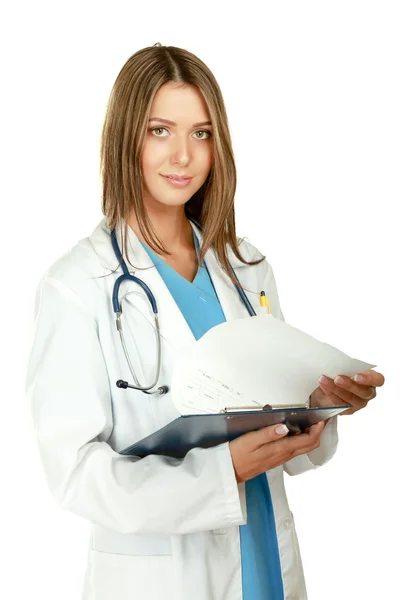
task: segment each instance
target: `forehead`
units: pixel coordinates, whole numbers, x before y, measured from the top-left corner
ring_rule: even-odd
[[[195,122],[208,120],[210,118],[205,100],[197,87],[189,85],[183,86],[169,83],[162,86],[156,93],[151,109],[149,118],[159,117],[173,121],[177,123],[192,126]]]

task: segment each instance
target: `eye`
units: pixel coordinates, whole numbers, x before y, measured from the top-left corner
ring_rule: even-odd
[[[150,129],[151,132],[164,130],[166,131],[166,129],[162,127],[158,127],[156,128]],[[154,137],[164,137],[166,136],[161,136],[157,135]]]
[[[206,133],[207,135],[207,137],[205,138],[199,138],[202,139],[209,139],[207,138],[211,137],[212,133],[208,130],[201,130],[194,132],[197,133]]]
[[[195,132],[196,134],[199,133],[203,134],[206,133],[207,135],[207,137],[203,137],[199,138],[197,136],[197,139],[199,139],[203,140],[208,139],[212,135],[211,131],[207,130],[199,130]],[[167,129],[163,127],[158,127],[150,129],[151,134],[152,133],[156,131],[167,131]],[[167,136],[158,135],[154,134],[155,137],[165,137]]]

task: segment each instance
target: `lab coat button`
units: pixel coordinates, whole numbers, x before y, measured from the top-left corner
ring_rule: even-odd
[[[292,526],[292,521],[291,519],[287,519],[284,521],[284,525],[285,529],[290,529]],[[293,600],[295,600],[294,597]]]

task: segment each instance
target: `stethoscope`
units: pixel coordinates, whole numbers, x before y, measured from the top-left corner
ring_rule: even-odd
[[[116,315],[116,324],[127,363],[136,385],[132,385],[125,381],[119,379],[116,383],[117,387],[126,389],[127,387],[134,389],[139,390],[147,394],[164,394],[168,392],[168,387],[164,385],[152,391],[148,391],[156,386],[159,377],[161,366],[161,341],[158,317],[158,310],[156,300],[149,287],[140,279],[129,273],[127,266],[121,254],[116,237],[115,228],[111,232],[111,239],[114,252],[122,268],[123,274],[118,277],[114,285],[112,297],[113,309]],[[123,334],[121,318],[122,312],[121,306],[118,299],[119,289],[122,283],[129,280],[136,283],[141,286],[147,297],[152,307],[155,321],[157,338],[157,367],[154,382],[148,386],[141,386],[137,378],[128,354]],[[250,316],[257,316],[247,296],[242,288],[236,284],[234,284]],[[200,225],[194,218],[189,219],[201,230]],[[238,284],[239,281],[230,264],[231,271]]]

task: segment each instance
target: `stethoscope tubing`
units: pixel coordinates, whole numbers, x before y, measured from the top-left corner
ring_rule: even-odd
[[[153,391],[149,391],[156,385],[158,380],[161,366],[161,339],[158,318],[158,309],[155,297],[149,287],[140,279],[129,273],[127,266],[123,258],[117,241],[115,229],[111,230],[111,241],[114,252],[121,266],[123,274],[118,277],[113,287],[112,300],[113,309],[116,315],[116,323],[127,362],[136,386],[129,384],[125,381],[121,380],[116,381],[117,387],[136,389],[148,394],[158,393],[165,394],[168,390],[167,386],[162,386]],[[132,281],[138,284],[144,291],[152,307],[156,324],[157,342],[157,370],[154,382],[149,386],[141,386],[138,381],[131,363],[123,335],[121,319],[122,311],[120,303],[118,298],[120,286],[125,281]],[[235,286],[250,316],[256,316],[256,313],[243,289],[235,283]],[[230,266],[231,272],[238,284],[240,283],[231,265]],[[194,218],[189,219],[201,230],[200,225]]]

